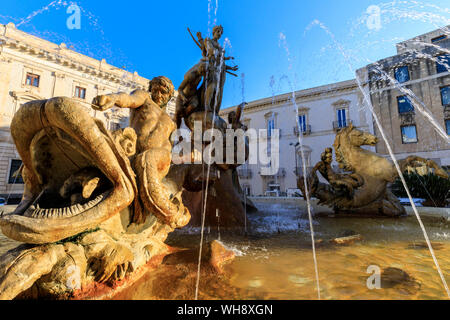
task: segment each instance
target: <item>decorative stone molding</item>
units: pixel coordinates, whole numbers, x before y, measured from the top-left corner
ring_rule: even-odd
[[[0,24],[0,28],[9,29],[0,35],[0,47],[4,46],[14,50],[18,50],[30,54],[39,58],[48,60],[69,68],[91,74],[103,79],[110,79],[117,83],[121,83],[121,78],[124,73],[128,76],[123,81],[126,87],[145,87],[148,80],[138,75],[137,72],[131,73],[127,71],[108,65],[104,58],[100,61],[80,54],[68,48],[66,44],[55,45],[48,41],[35,37],[15,28],[14,24],[11,23],[6,26]]]
[[[15,91],[10,91],[10,95],[16,100],[23,100],[27,101],[36,100],[43,100],[44,98],[34,93],[27,91],[19,91],[21,92]]]
[[[298,106],[298,110],[297,108],[299,114],[304,114],[309,113],[307,112],[311,109],[309,107],[305,107],[301,106],[299,108]]]
[[[343,99],[341,99],[331,104],[336,108],[348,108],[348,105],[349,107],[351,101]]]
[[[273,118],[275,119],[277,115],[277,112],[269,111],[271,112],[267,112],[264,116],[266,119],[274,117]]]
[[[57,78],[63,79],[67,76],[63,73],[58,72],[54,71],[56,72],[52,72],[52,76],[56,77]]]

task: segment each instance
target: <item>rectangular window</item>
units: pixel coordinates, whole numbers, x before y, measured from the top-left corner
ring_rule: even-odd
[[[441,73],[446,72],[450,70],[450,54],[445,54],[437,57],[436,65],[436,69],[437,73]]]
[[[442,35],[437,37],[436,37],[432,39],[431,40],[432,43],[434,43],[447,39],[447,36],[446,35]]]
[[[75,96],[76,98],[85,99],[86,97],[86,89],[78,86],[75,89]]]
[[[298,118],[298,125],[300,129],[301,130],[303,131],[301,132],[306,132],[307,125],[306,122],[306,115],[299,115]]]
[[[267,123],[267,127],[268,137],[271,137],[272,133],[272,130],[276,129],[275,128],[275,120],[273,119],[268,119]]]
[[[337,113],[338,125],[339,128],[343,128],[347,126],[346,111],[346,109],[337,109]]]
[[[440,89],[441,93],[441,98],[443,107],[444,106],[449,106],[450,104],[450,86],[447,86]]]
[[[398,107],[398,111],[401,115],[401,113],[414,112],[414,107],[411,102],[409,98],[406,96],[399,96],[398,98],[397,96]]]
[[[39,87],[40,76],[35,74],[29,73],[27,73],[26,78],[26,85],[37,87]]]
[[[446,130],[447,134],[450,135],[450,119],[446,119],[448,120],[445,120]]]
[[[17,159],[13,159],[11,162],[8,179],[8,184],[24,184],[21,173],[18,172],[19,169],[22,164],[22,161]]]
[[[403,83],[409,81],[410,79],[409,71],[408,66],[403,66],[395,69],[395,78],[399,83]]]
[[[409,143],[415,143],[419,140],[417,140],[417,134],[416,127],[415,125],[411,125],[409,126],[402,126],[401,129],[402,139],[402,143],[406,144]]]

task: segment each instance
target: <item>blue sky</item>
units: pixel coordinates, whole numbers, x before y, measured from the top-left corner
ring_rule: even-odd
[[[123,2],[88,0],[74,1],[82,10],[81,30],[69,30],[66,25],[68,1],[34,0],[1,0],[0,23],[15,22],[18,28],[57,43],[64,42],[78,51],[98,59],[104,58],[110,63],[149,78],[160,75],[168,76],[177,87],[183,79],[183,75],[202,55],[188,34],[186,28],[207,34],[215,23],[224,25],[224,37],[229,39],[228,53],[236,58],[235,63],[240,66],[239,78],[228,77],[225,89],[222,108],[253,100],[291,91],[354,78],[352,71],[373,61],[395,54],[395,43],[435,29],[450,23],[450,0],[417,1],[331,0],[302,1],[298,0],[249,0],[133,1]],[[369,28],[366,9],[374,4],[380,8],[380,29]],[[346,59],[337,48],[337,44],[344,48]]]

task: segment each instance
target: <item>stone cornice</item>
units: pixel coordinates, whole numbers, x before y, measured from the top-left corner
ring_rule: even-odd
[[[355,80],[349,80],[340,82],[298,91],[295,92],[295,99],[297,104],[302,104],[306,102],[316,100],[322,97],[329,97],[333,95],[340,95],[357,90],[357,84]],[[280,95],[274,97],[270,97],[250,102],[244,107],[244,112],[252,112],[281,107],[287,104],[292,104],[292,93],[288,93]],[[237,106],[232,106],[234,107],[227,108],[220,111],[220,116],[225,115],[234,110],[236,110]]]
[[[72,50],[68,49],[64,43],[58,45],[16,29],[14,25],[11,23],[5,26],[0,24],[0,30],[4,29],[0,34],[0,46],[8,48],[12,50],[31,55],[37,58],[47,60],[63,66],[125,86],[132,88],[147,88],[149,80],[138,75],[137,72],[131,73],[106,63],[105,58],[100,61],[81,54]]]

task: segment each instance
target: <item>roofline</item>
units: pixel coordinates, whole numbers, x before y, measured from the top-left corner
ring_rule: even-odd
[[[347,80],[328,84],[310,88],[306,89],[298,90],[294,92],[295,98],[296,101],[321,94],[328,94],[343,90],[357,88],[357,84],[356,79]],[[293,93],[291,92],[273,96],[275,97],[268,97],[256,100],[249,102],[245,107],[245,112],[256,108],[261,107],[268,105],[278,106],[283,103],[291,101]],[[236,105],[220,110],[220,113],[225,114],[234,110],[239,106]]]

